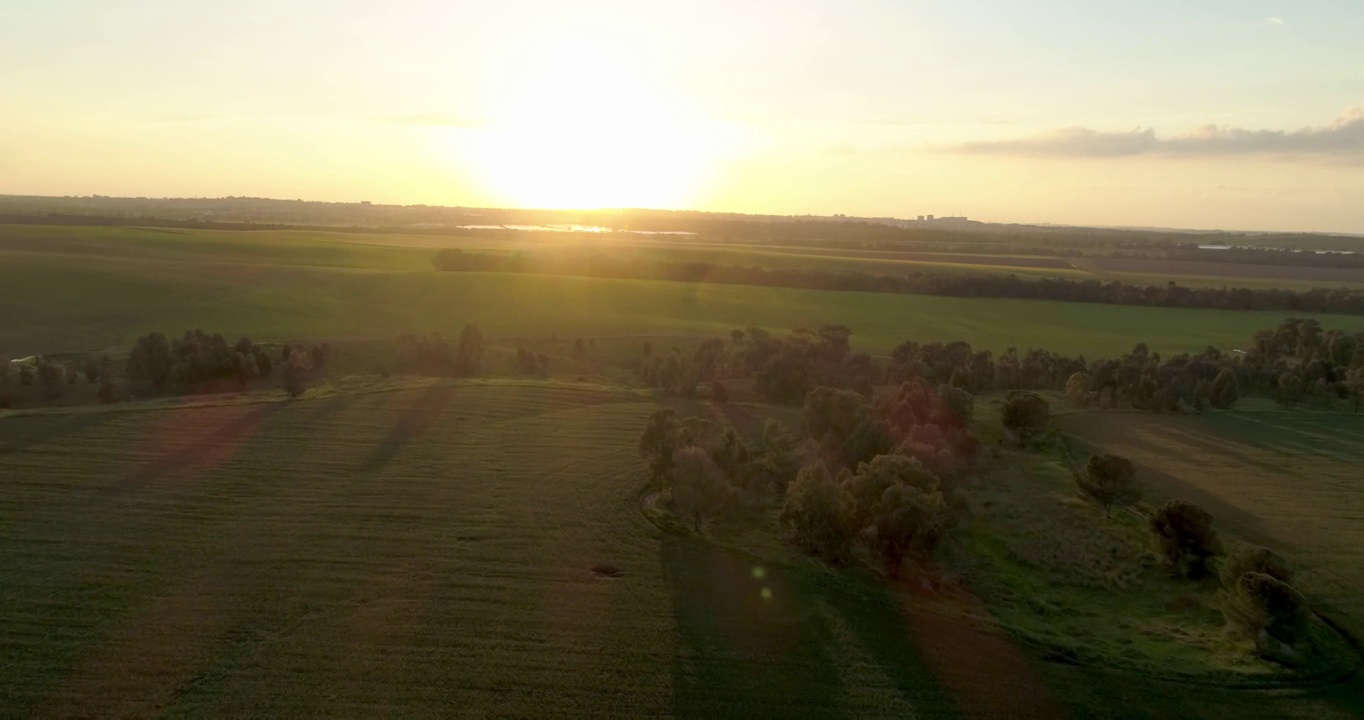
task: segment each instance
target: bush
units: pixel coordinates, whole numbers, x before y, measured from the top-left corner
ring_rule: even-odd
[[[1278,661],[1291,663],[1301,657],[1300,648],[1309,639],[1310,613],[1307,602],[1301,594],[1286,582],[1264,573],[1248,572],[1240,576],[1226,600],[1223,611],[1228,623],[1253,638],[1261,654]]]
[[[1081,488],[1097,500],[1107,511],[1114,505],[1128,505],[1139,499],[1140,494],[1135,477],[1135,468],[1128,458],[1110,454],[1092,456],[1086,464],[1084,477],[1080,481]]]
[[[1155,538],[1158,557],[1176,575],[1192,579],[1204,578],[1209,572],[1209,561],[1219,550],[1217,535],[1212,526],[1213,518],[1207,511],[1190,502],[1179,500],[1170,500],[1160,507],[1149,517],[1149,524]]]
[[[1293,582],[1294,573],[1286,560],[1268,548],[1255,546],[1240,546],[1223,560],[1219,568],[1219,580],[1227,591],[1233,591],[1242,575],[1253,572],[1268,575],[1284,583]]]

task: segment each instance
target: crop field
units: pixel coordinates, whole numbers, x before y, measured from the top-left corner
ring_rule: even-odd
[[[778,331],[838,322],[853,328],[853,347],[882,356],[901,341],[963,341],[994,350],[1035,347],[1087,356],[1119,354],[1141,341],[1163,353],[1245,345],[1255,330],[1277,325],[1288,314],[843,292],[572,277],[437,272],[429,268],[430,249],[361,244],[347,234],[273,232],[239,233],[114,228],[66,228],[0,226],[0,316],[0,354],[21,357],[36,353],[126,348],[141,334],[154,330],[175,333],[194,327],[271,342],[320,339],[389,338],[402,331],[455,333],[467,322],[477,322],[489,337],[559,338],[670,335],[720,335],[752,323]],[[1364,317],[1321,317],[1324,327],[1364,330]]]
[[[662,535],[639,512],[640,473],[633,440],[653,402],[632,393],[546,385],[435,383],[423,389],[303,402],[36,416],[0,420],[5,489],[0,496],[0,648],[0,692],[7,715],[60,717],[186,714],[201,716],[619,716],[805,716],[948,713],[954,706],[912,646],[900,611],[817,590],[808,578],[723,553],[700,542]]]
[[[1271,698],[1149,681],[1039,660],[1000,634],[944,619],[856,574],[842,578],[769,543],[756,555],[661,532],[640,511],[642,472],[633,443],[655,400],[626,390],[547,382],[431,382],[419,388],[288,402],[260,401],[175,409],[139,405],[0,418],[0,631],[0,693],[8,716],[438,716],[749,717],[1087,717],[1097,710],[1211,717],[1263,717]],[[1292,695],[1293,708],[1327,720],[1351,715],[1332,690]],[[695,401],[680,409],[727,420],[751,433],[767,409],[733,404],[723,414]]]
[[[1298,288],[1303,286],[1350,287],[1364,284],[1364,268],[1338,267],[1321,267],[1173,260],[1158,258],[1085,258],[1075,260],[1075,268],[1103,277],[1130,279],[1168,277],[1184,284],[1237,285],[1250,287],[1271,286]],[[1183,276],[1195,276],[1199,283],[1190,283]]]
[[[1364,455],[1364,417],[1322,412],[1229,412],[1197,416],[1153,416],[1130,413],[1087,413],[1062,416],[1062,425],[1086,444],[1128,457],[1138,464],[1140,480],[1163,497],[1184,497],[1210,509],[1218,525],[1249,540],[1280,549],[1301,567],[1303,590],[1341,614],[1357,634],[1364,630],[1364,519],[1364,480],[1360,470]]]

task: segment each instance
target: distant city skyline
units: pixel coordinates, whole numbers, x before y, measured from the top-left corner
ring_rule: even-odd
[[[597,0],[566,4],[546,0],[363,2],[348,0],[249,0],[231,5],[200,0],[50,0],[7,8],[0,30],[0,93],[14,101],[0,117],[0,194],[181,197],[229,195],[457,206],[649,207],[763,214],[915,218],[919,214],[964,215],[983,221],[1074,225],[1364,233],[1364,33],[1364,15],[1354,0],[1069,3],[1063,2],[832,0],[699,0],[683,5]]]

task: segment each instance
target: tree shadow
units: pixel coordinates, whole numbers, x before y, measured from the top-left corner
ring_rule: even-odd
[[[890,679],[897,691],[912,704],[918,717],[937,718],[952,718],[961,716],[959,706],[935,678],[935,672],[924,652],[915,641],[906,619],[902,603],[887,588],[864,582],[860,596],[835,589],[826,592],[824,596],[847,624],[862,648],[868,652],[881,672]]]
[[[428,387],[403,413],[394,426],[385,437],[374,449],[367,460],[361,465],[361,471],[372,472],[385,466],[407,445],[424,434],[437,422],[455,394],[454,386],[446,384],[436,384]]]
[[[839,703],[842,687],[835,661],[826,653],[832,639],[821,615],[802,609],[799,594],[817,592],[767,570],[756,572],[754,565],[699,542],[668,535],[661,541],[660,558],[673,601],[673,613],[680,642],[672,662],[674,716],[695,718],[808,717],[840,717]]]
[[[108,412],[83,412],[61,415],[34,415],[10,417],[0,420],[0,456],[12,453],[19,453],[42,443],[58,441],[87,429],[96,427],[109,421],[113,415]]]
[[[268,403],[259,406],[217,427],[197,439],[182,446],[159,455],[138,469],[129,473],[115,483],[96,492],[90,501],[101,501],[118,494],[140,490],[149,484],[172,475],[210,467],[226,459],[242,442],[255,433],[261,424],[284,407],[285,403]]]

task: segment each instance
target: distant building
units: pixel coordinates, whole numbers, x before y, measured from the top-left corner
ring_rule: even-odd
[[[917,216],[917,221],[921,222],[925,220],[925,215],[922,215],[922,214]]]
[[[929,221],[933,221],[935,219],[935,215],[929,214],[925,216],[925,219]]]

